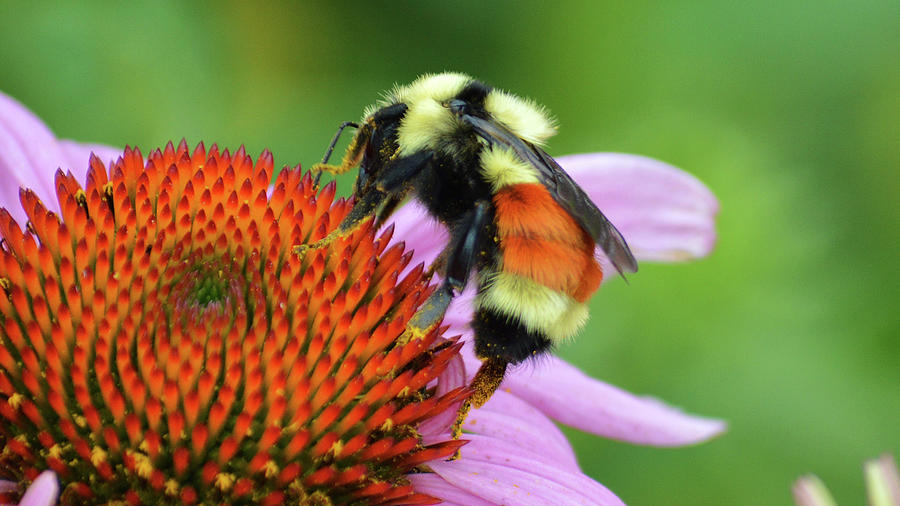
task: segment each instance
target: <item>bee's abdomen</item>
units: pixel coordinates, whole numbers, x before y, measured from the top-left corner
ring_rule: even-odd
[[[563,209],[558,205],[544,186],[538,183],[521,183],[502,187],[494,194],[495,222],[500,249],[495,268],[482,271],[480,275],[480,292],[476,300],[476,315],[473,325],[477,335],[478,355],[502,358],[513,364],[524,360],[528,351],[535,353],[546,349],[553,342],[571,337],[582,327],[588,315],[586,302],[602,281],[602,272],[594,256],[594,242],[588,233]]]
[[[579,302],[585,302],[599,286],[603,275],[594,255],[595,244],[590,235],[563,209],[558,205],[544,186],[538,183],[509,185],[500,189],[494,196],[495,218],[500,244],[503,272],[524,277],[553,290],[566,294]]]

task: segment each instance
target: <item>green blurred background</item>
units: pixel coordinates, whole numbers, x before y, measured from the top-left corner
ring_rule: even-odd
[[[178,138],[274,151],[277,164],[311,164],[320,157],[338,122],[354,118],[394,82],[406,83],[425,71],[460,70],[544,103],[558,118],[562,131],[550,144],[551,155],[590,151],[623,151],[653,156],[687,169],[709,185],[721,201],[719,245],[711,258],[686,265],[645,265],[629,286],[613,282],[593,300],[593,326],[560,354],[595,375],[633,392],[651,394],[690,411],[729,420],[730,432],[706,445],[683,449],[644,449],[569,430],[584,470],[632,504],[788,504],[791,482],[801,473],[816,472],[844,505],[863,503],[862,461],[886,451],[900,453],[900,268],[900,138],[900,1],[747,2],[481,2],[182,3],[0,3],[0,89],[28,105],[64,138],[150,148]]]

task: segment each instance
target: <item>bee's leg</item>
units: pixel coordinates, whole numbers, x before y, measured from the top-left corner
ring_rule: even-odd
[[[361,127],[356,123],[347,121],[340,125],[331,142],[321,163],[313,165],[312,170],[317,173],[314,182],[317,187],[322,173],[327,172],[333,174],[343,174],[359,164],[362,159],[370,139],[372,130],[370,125],[366,124]],[[348,126],[359,129],[349,145],[340,165],[332,165],[327,163],[343,130]]]
[[[500,385],[504,377],[508,363],[507,361],[500,358],[488,358],[483,361],[481,366],[470,384],[470,388],[473,392],[471,396],[463,402],[457,413],[457,419],[452,428],[452,435],[454,439],[458,439],[462,433],[462,426],[469,412],[473,408],[479,408],[485,404],[491,397]]]
[[[321,173],[328,173],[334,175],[339,175],[347,172],[354,167],[350,165],[338,165],[322,163],[316,163],[311,168],[312,171],[316,173],[315,178],[315,183],[318,184],[318,181],[321,177]]]
[[[359,196],[353,207],[341,222],[336,229],[323,238],[313,243],[307,244],[302,244],[294,246],[294,253],[301,255],[312,249],[318,249],[326,246],[335,240],[350,235],[364,223],[365,219],[374,215],[377,208],[382,201],[386,198],[385,194],[377,190],[370,190],[363,195]]]
[[[445,251],[447,260],[443,283],[428,299],[410,321],[400,339],[401,343],[422,337],[440,323],[447,308],[455,295],[464,289],[481,249],[487,225],[490,220],[490,204],[486,201],[480,201],[463,217],[461,221],[453,226],[450,243]]]
[[[447,248],[445,283],[449,284],[457,293],[464,289],[479,256],[485,254],[484,245],[490,238],[489,236],[492,229],[487,228],[492,223],[491,208],[491,202],[484,200],[474,202],[473,209],[466,214],[460,222],[452,225],[450,242]]]
[[[412,187],[411,180],[432,163],[433,156],[431,153],[423,151],[407,156],[398,158],[380,169],[371,179],[361,170],[357,180],[356,201],[352,209],[335,230],[316,243],[295,246],[295,253],[302,254],[309,250],[323,247],[341,237],[345,237],[354,231],[369,217],[374,216],[387,218]],[[368,143],[367,125],[363,125],[345,157],[346,162],[361,136],[365,134]],[[378,212],[380,206],[388,208]]]

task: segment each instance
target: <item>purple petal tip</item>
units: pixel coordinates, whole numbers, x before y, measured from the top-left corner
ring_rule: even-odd
[[[55,473],[51,471],[44,471],[34,481],[29,487],[18,506],[49,506],[55,504],[59,491],[59,485]]]

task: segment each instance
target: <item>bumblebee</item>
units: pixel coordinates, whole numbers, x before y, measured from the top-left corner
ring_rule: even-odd
[[[415,316],[407,330],[408,337],[423,333],[438,325],[450,301],[473,279],[477,286],[473,320],[475,352],[483,362],[471,385],[473,394],[460,410],[454,432],[457,437],[469,408],[483,405],[498,387],[509,364],[517,364],[551,349],[553,345],[576,334],[588,317],[587,301],[600,284],[603,274],[594,252],[598,244],[620,274],[637,271],[637,264],[622,235],[556,161],[540,147],[555,131],[555,126],[540,106],[457,72],[423,76],[409,85],[395,87],[383,100],[366,109],[362,122],[342,124],[321,163],[313,167],[315,171],[339,174],[358,166],[354,205],[337,229],[322,241],[300,249],[316,248],[351,232],[372,216],[383,223],[406,197],[416,197],[449,231],[451,240],[430,269],[439,273],[444,281]],[[342,130],[348,126],[358,129],[339,166],[326,164]]]

